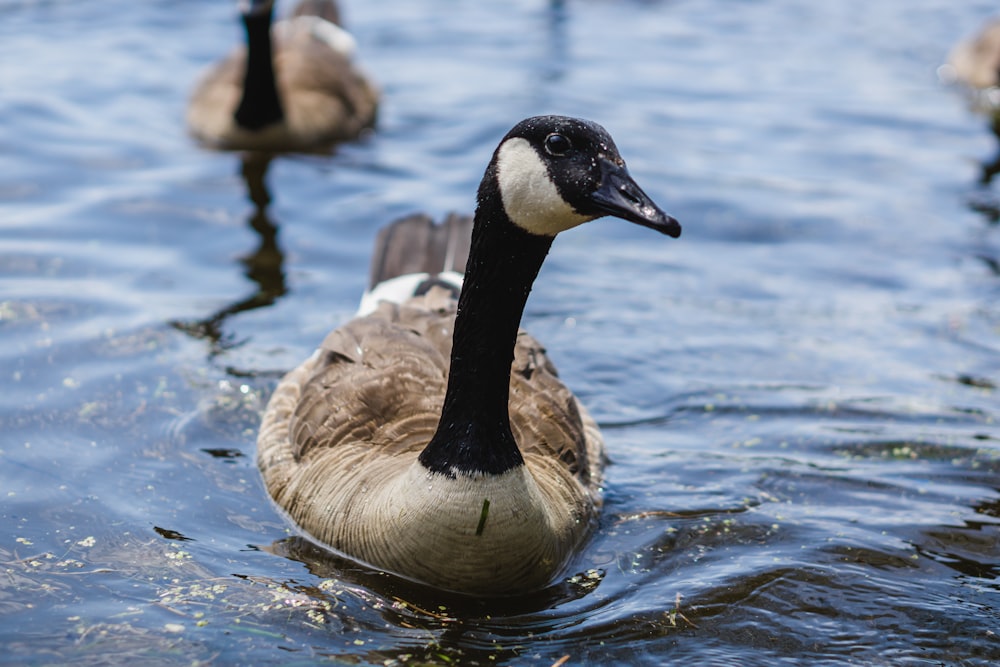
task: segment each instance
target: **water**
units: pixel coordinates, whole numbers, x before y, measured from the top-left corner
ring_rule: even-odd
[[[0,374],[6,388],[0,395],[0,663],[21,665],[364,664],[727,664],[988,665],[1000,661],[1000,450],[996,385],[1000,380],[1000,194],[980,177],[997,152],[996,138],[934,74],[950,45],[994,10],[992,3],[921,0],[906,3],[681,1],[349,2],[344,9],[365,66],[383,85],[385,98],[378,135],[325,158],[281,159],[267,173],[273,205],[256,216],[234,156],[200,150],[181,126],[186,96],[200,69],[240,38],[232,2],[0,1]],[[410,211],[470,211],[475,187],[498,138],[523,116],[546,112],[585,115],[609,127],[642,187],[685,225],[677,242],[607,219],[561,236],[529,301],[525,322],[603,425],[612,458],[601,527],[564,579],[540,594],[502,604],[445,598],[318,552],[272,507],[253,466],[256,422],[273,384],[352,311],[365,284],[370,247],[378,226]]]

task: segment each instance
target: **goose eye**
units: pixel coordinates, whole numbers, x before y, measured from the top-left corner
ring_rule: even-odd
[[[572,146],[570,140],[563,135],[556,133],[552,133],[545,138],[544,145],[547,153],[554,156],[564,156],[571,150]]]

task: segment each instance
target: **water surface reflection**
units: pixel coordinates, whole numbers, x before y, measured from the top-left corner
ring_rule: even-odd
[[[246,223],[260,241],[257,248],[251,253],[240,258],[239,263],[244,267],[243,275],[256,285],[255,291],[249,296],[227,305],[206,317],[194,320],[173,320],[170,325],[196,338],[208,341],[210,346],[209,358],[213,358],[246,342],[225,331],[224,326],[229,318],[247,311],[271,306],[287,292],[283,263],[284,255],[278,242],[279,227],[270,219],[267,206],[272,199],[266,183],[266,173],[274,156],[248,153],[241,158],[242,175],[246,183],[248,195],[255,208]]]

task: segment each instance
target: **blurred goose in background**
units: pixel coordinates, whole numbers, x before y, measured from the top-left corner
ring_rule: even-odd
[[[949,53],[946,63],[939,68],[939,77],[945,84],[961,86],[966,94],[972,110],[989,118],[992,132],[1000,141],[1000,16],[987,21],[977,33],[959,42]],[[1000,152],[996,157],[982,165],[981,183],[988,184],[1000,170]]]
[[[241,11],[248,43],[209,69],[196,86],[187,110],[187,124],[194,137],[205,145],[219,149],[276,152],[319,152],[328,150],[338,142],[355,139],[375,124],[379,95],[377,88],[352,62],[355,40],[341,28],[338,7],[330,0],[304,0],[295,7],[289,18],[272,25],[273,0],[241,0]]]
[[[542,346],[518,327],[530,289],[557,233],[609,214],[677,238],[681,226],[654,204],[632,179],[610,135],[596,123],[562,116],[540,116],[520,121],[500,142],[480,184],[474,222],[454,216],[440,226],[419,215],[395,223],[380,233],[373,256],[371,284],[357,317],[329,334],[315,353],[281,380],[266,409],[258,437],[258,465],[271,497],[310,535],[340,552],[381,569],[443,589],[480,595],[510,595],[543,588],[561,571],[593,527],[601,502],[603,443],[595,421],[559,379]]]
[[[996,117],[1000,111],[1000,16],[987,21],[977,33],[958,42],[949,54],[946,63],[939,68],[939,77],[945,84],[957,84],[964,88],[969,95],[972,108],[977,112]]]

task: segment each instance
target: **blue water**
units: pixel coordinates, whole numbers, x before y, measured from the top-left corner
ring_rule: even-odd
[[[1000,191],[980,176],[998,152],[997,138],[934,73],[952,44],[996,9],[986,1],[861,2],[580,0],[457,3],[440,0],[344,2],[362,63],[385,91],[378,132],[328,158],[280,158],[268,171],[271,207],[256,215],[234,155],[203,151],[185,135],[183,105],[200,71],[240,39],[234,2],[1,1],[0,10],[0,379],[0,663],[21,665],[364,664],[656,665],[988,665],[1000,662],[1000,307]],[[366,281],[368,257],[378,226],[409,212],[471,211],[476,186],[498,139],[520,118],[539,113],[580,114],[608,127],[642,187],[685,226],[676,242],[611,219],[560,236],[528,302],[525,322],[605,429],[611,460],[601,527],[564,579],[540,594],[502,604],[445,598],[316,551],[272,505],[254,468],[255,426],[276,379],[353,312]]]

